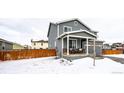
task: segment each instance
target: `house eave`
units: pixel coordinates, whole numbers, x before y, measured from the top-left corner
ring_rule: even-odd
[[[49,37],[49,34],[52,23],[54,25],[57,25],[55,23],[51,22],[50,21],[49,25],[47,37]]]
[[[75,31],[67,32],[66,32],[62,34],[58,37],[56,38],[59,39],[65,35],[66,35],[69,34],[67,35],[74,33],[85,32],[95,37],[97,37],[97,35],[93,34],[86,30],[81,30],[83,29]]]
[[[60,21],[59,21],[55,24],[60,24],[71,21],[77,21],[87,28],[88,30],[92,30],[90,28],[79,19],[78,18],[75,18],[66,20]]]

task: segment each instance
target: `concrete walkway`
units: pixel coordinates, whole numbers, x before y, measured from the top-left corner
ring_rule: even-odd
[[[123,64],[124,64],[124,58],[115,57],[105,56],[103,57],[105,58],[109,58],[114,61],[119,62]]]

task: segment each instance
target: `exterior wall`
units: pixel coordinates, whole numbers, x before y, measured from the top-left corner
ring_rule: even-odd
[[[77,39],[77,48],[81,48],[81,39]]]
[[[13,49],[24,49],[24,47],[20,45],[16,44],[13,44]]]
[[[76,39],[77,41],[77,48],[81,48],[81,39],[79,38],[69,37],[69,39]]]
[[[0,42],[0,50],[12,50],[13,48],[13,44],[5,42]],[[3,49],[3,47],[4,47],[4,48]]]
[[[0,50],[2,50],[2,42],[0,42]]]
[[[13,44],[7,43],[5,43],[5,50],[11,50],[13,48]]]
[[[81,39],[79,38],[74,38],[70,37],[69,39],[76,39],[77,41],[77,48],[81,48]],[[64,48],[67,49],[67,38],[64,38],[63,44],[64,42]]]
[[[51,49],[55,49],[56,45],[55,47],[55,40],[57,45],[56,37],[57,39],[57,26],[52,24],[51,23],[51,27],[49,32],[48,43],[48,48]]]
[[[97,42],[97,40],[95,44],[96,46],[95,45],[96,55],[102,55],[102,50],[103,42]],[[93,47],[94,49],[93,42],[94,41],[90,41],[88,42],[89,48],[88,46],[89,50],[89,53],[92,54],[93,54],[94,50]],[[86,49],[86,45],[85,47],[86,43],[87,42],[84,42],[84,46]]]
[[[57,47],[56,48],[57,54],[60,58],[62,55],[61,56],[62,52],[62,39],[60,39],[56,41]],[[63,43],[64,43],[64,42],[63,41]]]
[[[64,38],[64,42],[63,40],[64,44],[64,48],[67,49],[67,38]]]
[[[77,48],[82,48],[85,49],[85,53],[86,51],[86,39],[76,38],[74,38],[70,37],[69,39],[76,39],[77,41]],[[96,40],[96,55],[102,55],[102,47],[103,43],[101,42],[97,42]],[[94,49],[93,45],[93,41],[88,41],[88,46],[89,44],[88,49],[89,47],[89,53],[91,54],[95,53],[94,52],[93,48]],[[64,42],[64,49],[67,49],[67,38],[65,38],[63,44]],[[83,40],[83,41],[82,42],[82,40]],[[81,47],[81,46],[82,46],[83,47]]]
[[[79,24],[75,25],[74,23],[75,21],[71,21],[69,22],[61,23],[59,26],[59,35],[60,35],[64,32],[63,29],[64,26],[68,26],[72,27],[72,31],[81,30],[79,29],[85,30],[89,30],[79,22],[77,20],[76,22]],[[96,33],[91,31],[91,33],[98,34]]]
[[[33,42],[31,43],[32,49],[47,49],[48,47],[48,43],[46,42]]]
[[[102,55],[102,47],[100,46],[96,46],[95,49],[96,55]],[[94,49],[93,48],[95,47],[92,46],[87,47],[89,48],[89,53],[92,54],[94,53]]]

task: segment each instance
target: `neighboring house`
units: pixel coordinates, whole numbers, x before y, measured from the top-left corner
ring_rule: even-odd
[[[24,49],[24,47],[22,45],[8,41],[0,38],[0,50],[7,50],[20,49]]]
[[[12,50],[13,48],[13,43],[6,40],[0,38],[0,50]]]
[[[107,44],[103,44],[103,49],[111,49],[111,45]]]
[[[122,47],[122,43],[113,43],[112,46],[112,48]]]
[[[13,43],[13,49],[24,49],[24,46],[21,45],[16,43]]]
[[[78,19],[70,19],[72,20],[67,20],[55,23],[51,23],[49,24],[48,35],[47,34],[48,40],[48,48],[52,49],[56,49],[57,51],[57,55],[59,56],[63,56],[63,55],[67,56],[73,54],[81,54],[86,55],[93,54],[94,46],[93,48],[94,43],[96,45],[95,50],[97,55],[101,55],[102,53],[102,49],[103,41],[101,41],[97,40],[97,33],[99,32],[93,31],[87,26]]]
[[[48,47],[48,41],[42,40],[35,41],[31,40],[31,43],[32,49],[47,49]]]
[[[27,45],[24,45],[24,49],[32,49],[31,46]]]

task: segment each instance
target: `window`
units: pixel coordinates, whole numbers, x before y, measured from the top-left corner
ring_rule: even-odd
[[[43,43],[41,43],[41,46],[43,46]]]
[[[78,22],[76,21],[74,21],[74,25],[77,26],[78,24]]]
[[[66,26],[64,26],[64,32],[72,31],[72,27]]]
[[[36,45],[36,43],[33,44]]]

